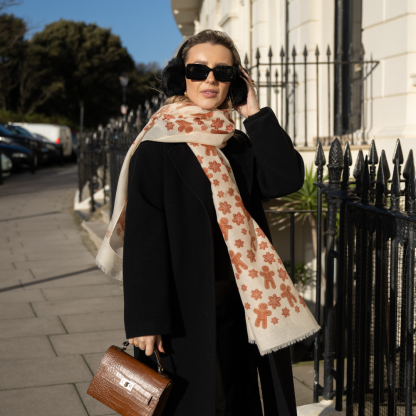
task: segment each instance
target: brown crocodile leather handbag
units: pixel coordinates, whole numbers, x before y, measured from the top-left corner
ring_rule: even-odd
[[[161,416],[172,387],[172,380],[165,375],[157,349],[154,350],[156,356],[158,367],[158,373],[131,356],[125,350],[129,344],[129,341],[124,341],[121,348],[113,345],[108,349],[101,362],[100,366],[95,375],[88,389],[87,393],[123,416]]]

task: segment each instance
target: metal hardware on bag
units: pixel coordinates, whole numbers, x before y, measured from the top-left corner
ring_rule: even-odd
[[[120,348],[124,351],[125,351],[129,344],[129,341],[124,341],[122,344],[122,348]]]
[[[123,377],[119,383],[121,386],[125,388],[129,391],[131,391],[135,383],[134,383],[130,381]]]

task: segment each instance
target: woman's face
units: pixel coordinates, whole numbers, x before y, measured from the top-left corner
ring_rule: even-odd
[[[190,100],[198,106],[204,109],[211,110],[215,109],[223,103],[227,95],[231,82],[221,82],[216,80],[212,70],[204,81],[192,80],[185,78],[187,95]],[[206,65],[210,68],[217,66],[232,66],[232,54],[229,49],[222,45],[213,45],[209,43],[205,43],[195,45],[189,49],[187,58],[184,64],[194,63]]]

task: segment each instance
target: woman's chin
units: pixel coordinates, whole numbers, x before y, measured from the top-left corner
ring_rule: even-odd
[[[205,98],[205,97],[194,101],[195,104],[203,109],[208,110],[210,111],[215,109],[216,108],[221,105],[221,101],[220,103],[218,99],[209,98]]]

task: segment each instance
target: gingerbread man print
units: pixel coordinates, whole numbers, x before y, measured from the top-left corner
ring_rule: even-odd
[[[263,329],[267,329],[267,317],[271,315],[272,315],[272,311],[268,310],[267,311],[268,307],[266,303],[260,303],[258,306],[258,310],[256,307],[253,311],[257,316],[255,323],[255,327],[260,327],[260,323],[261,324]]]
[[[222,217],[219,222],[219,226],[222,233],[225,241],[228,241],[228,230],[232,229],[233,228],[232,225],[229,225],[229,221],[226,217]]]
[[[241,253],[238,252],[236,253],[235,254],[233,250],[230,250],[229,253],[231,260],[232,264],[235,266],[237,273],[241,274],[242,272],[241,268],[245,270],[249,269],[248,268],[248,267],[241,259]]]
[[[287,287],[283,282],[280,286],[280,288],[282,291],[281,296],[283,297],[281,298],[286,298],[289,303],[289,304],[292,308],[294,306],[294,302],[297,303],[297,300],[293,293],[291,292],[291,288],[288,284]]]
[[[270,270],[268,266],[262,266],[262,270],[260,273],[261,276],[264,277],[264,283],[265,289],[269,289],[270,287],[271,286],[274,290],[276,287],[276,285],[274,280],[273,277],[275,274],[275,272],[271,270]]]
[[[240,196],[236,195],[234,196],[236,201],[235,206],[241,208],[243,212],[244,215],[246,216],[247,220],[250,220],[251,216],[244,206],[243,202]]]

